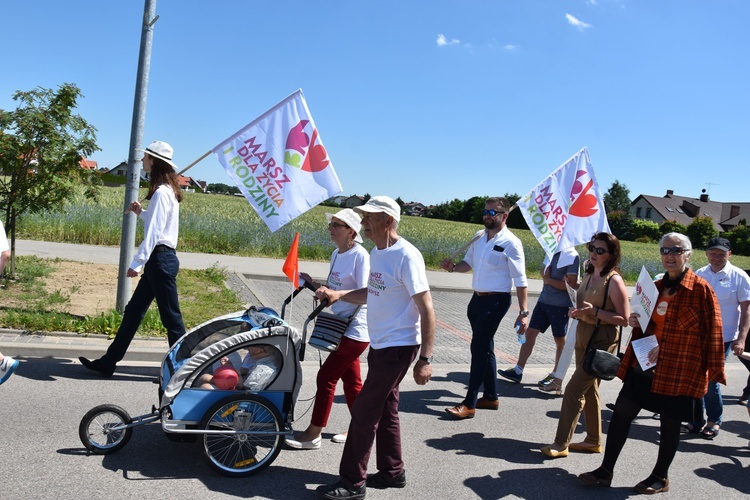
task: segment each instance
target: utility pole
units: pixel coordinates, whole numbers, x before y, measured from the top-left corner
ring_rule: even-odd
[[[141,159],[136,159],[137,153],[136,149],[142,146],[145,115],[154,23],[159,19],[155,16],[156,0],[145,0],[142,32],[137,73],[128,162],[128,168],[126,176],[126,188],[123,209],[124,214],[123,219],[119,266],[116,308],[119,312],[123,312],[131,296],[131,280],[126,274],[134,255],[135,237],[137,215],[131,212],[125,213],[132,202],[138,199],[141,166]]]

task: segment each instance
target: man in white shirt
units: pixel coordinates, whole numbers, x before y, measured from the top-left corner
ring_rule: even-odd
[[[725,357],[732,351],[736,354],[742,354],[750,325],[750,277],[743,271],[730,263],[731,245],[727,239],[717,237],[710,240],[706,253],[709,263],[695,272],[712,286],[720,306],[724,337]],[[707,422],[701,433],[704,438],[713,439],[719,432],[723,415],[723,403],[719,383],[709,381],[707,392],[702,401],[706,412]],[[693,423],[694,428],[702,428],[702,422]]]
[[[500,197],[491,197],[486,200],[485,208],[482,213],[485,230],[477,233],[463,260],[456,263],[449,259],[442,260],[440,266],[448,272],[467,272],[473,269],[472,287],[474,291],[466,312],[472,328],[470,377],[467,394],[462,403],[454,407],[446,408],[446,412],[457,419],[474,418],[476,408],[497,410],[499,406],[497,386],[497,366],[494,351],[494,336],[501,321],[511,305],[511,288],[515,284],[520,310],[515,322],[519,334],[525,333],[528,325],[527,294],[527,284],[525,270],[525,259],[521,241],[505,226],[510,208],[507,199]],[[483,398],[477,398],[481,385],[484,391]]]
[[[327,298],[331,304],[339,300],[367,305],[367,321],[370,339],[367,377],[351,411],[352,417],[339,469],[341,479],[335,484],[318,486],[317,491],[324,499],[365,499],[367,486],[380,489],[405,487],[406,479],[402,457],[400,427],[398,411],[399,385],[415,358],[420,354],[413,370],[415,381],[422,386],[431,378],[431,367],[435,330],[435,319],[423,257],[417,249],[397,233],[401,207],[392,199],[384,196],[375,196],[364,205],[354,209],[362,215],[363,234],[375,243],[370,258],[370,274],[367,288],[356,290],[332,290],[322,286],[315,292],[319,299]],[[377,436],[377,473],[367,475],[367,469],[371,448]]]

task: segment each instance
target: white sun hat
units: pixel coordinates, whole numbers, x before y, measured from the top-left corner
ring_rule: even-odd
[[[161,159],[167,163],[177,172],[178,168],[172,161],[173,153],[173,148],[168,143],[161,141],[153,141],[145,150],[141,150],[153,157]]]
[[[330,223],[333,217],[337,218],[346,224],[350,228],[356,231],[354,241],[361,244],[363,240],[360,234],[361,226],[361,221],[359,216],[354,210],[347,208],[335,213],[337,214],[326,213],[327,221]]]

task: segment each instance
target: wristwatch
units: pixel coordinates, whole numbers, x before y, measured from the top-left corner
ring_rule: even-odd
[[[431,364],[432,360],[433,360],[433,356],[426,357],[420,355],[419,358],[419,360],[428,363],[426,364]]]
[[[528,310],[523,310],[525,311],[520,311],[519,315],[523,317],[528,317],[530,313]]]

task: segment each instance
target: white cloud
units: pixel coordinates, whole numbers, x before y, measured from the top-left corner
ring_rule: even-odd
[[[460,40],[456,39],[452,39],[448,40],[443,34],[438,34],[436,42],[439,47],[443,47],[444,46],[460,44]]]
[[[596,0],[588,0],[585,2],[589,5],[590,5],[594,6],[598,4],[598,1]]]
[[[566,13],[565,16],[569,24],[570,24],[580,31],[584,31],[584,30],[592,27],[593,26],[580,20],[570,14]]]
[[[507,44],[503,46],[503,49],[509,51],[513,51],[517,50],[518,46],[513,44]]]

